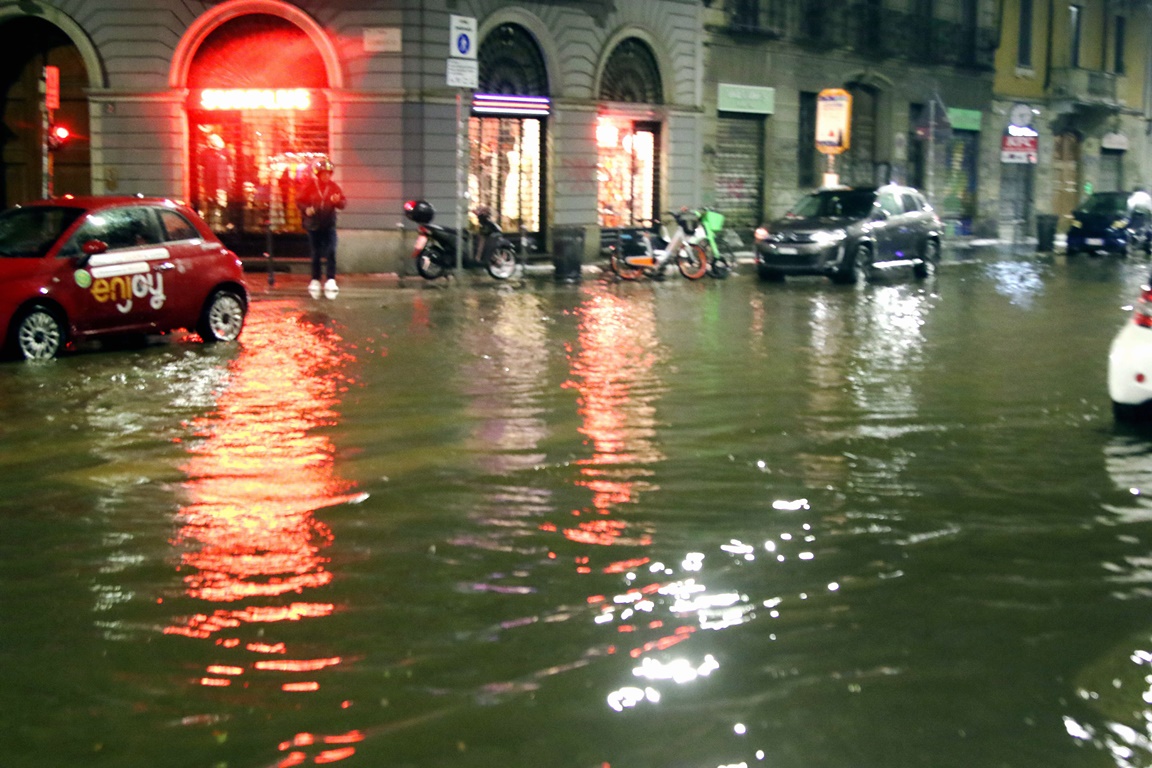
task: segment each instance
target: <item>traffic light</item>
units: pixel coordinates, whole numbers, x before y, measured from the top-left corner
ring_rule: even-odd
[[[52,151],[60,149],[67,141],[70,137],[70,131],[66,126],[58,124],[54,124],[49,127],[48,136],[48,149]]]

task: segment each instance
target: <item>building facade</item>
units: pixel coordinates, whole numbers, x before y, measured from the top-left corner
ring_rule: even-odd
[[[992,96],[994,54],[997,41],[995,3],[985,0],[833,3],[826,0],[727,0],[710,4],[704,19],[709,41],[705,67],[705,111],[709,115],[704,142],[706,185],[716,188],[718,204],[734,193],[748,197],[747,209],[781,213],[801,191],[819,186],[830,171],[846,184],[900,182],[922,187],[955,233],[970,233],[995,214],[994,198],[987,193],[980,167],[981,136],[994,128],[985,115]],[[819,93],[837,88],[851,95],[851,128],[847,152],[825,156],[817,151],[815,128]],[[758,95],[749,106],[738,97]]]
[[[5,205],[37,197],[46,187],[41,148],[48,122],[67,124],[74,136],[52,156],[54,193],[138,193],[176,196],[190,201],[229,244],[245,252],[301,253],[303,241],[294,188],[319,156],[331,158],[350,202],[340,221],[342,268],[351,271],[403,271],[411,238],[401,230],[403,200],[419,196],[432,202],[441,223],[453,224],[459,199],[492,207],[506,231],[522,233],[526,249],[546,250],[557,228],[583,228],[586,253],[596,252],[599,227],[627,225],[656,217],[673,200],[691,200],[701,187],[701,5],[693,0],[669,0],[509,3],[485,0],[339,2],[123,0],[49,0],[0,3],[0,37],[10,58],[4,103],[3,192]],[[56,67],[60,75],[60,107],[44,115],[44,66]]]
[[[989,134],[985,148],[991,171],[1001,179],[998,195],[1003,204],[1002,232],[1030,228],[1035,215],[1056,215],[1064,228],[1076,203],[1092,191],[1128,190],[1147,186],[1152,179],[1148,140],[1149,119],[1152,114],[1152,61],[1147,44],[1151,30],[1150,3],[1118,0],[1085,0],[1075,3],[1040,3],[1033,0],[1005,0],[1002,6],[1002,40],[997,55],[994,94],[989,110],[998,130]]]

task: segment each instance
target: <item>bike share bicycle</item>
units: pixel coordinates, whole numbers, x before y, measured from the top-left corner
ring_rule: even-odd
[[[709,264],[706,249],[694,240],[696,223],[690,211],[683,209],[679,213],[667,212],[677,223],[664,249],[654,249],[651,234],[648,230],[638,230],[641,248],[632,254],[622,241],[612,248],[609,257],[612,271],[620,278],[626,280],[636,280],[642,277],[662,279],[665,267],[674,260],[678,269],[685,278],[692,280],[700,279],[706,274]]]
[[[735,253],[730,243],[728,234],[723,232],[725,216],[711,208],[706,207],[695,211],[705,238],[702,243],[705,247],[708,260],[708,273],[712,278],[723,279],[736,270],[737,264]]]

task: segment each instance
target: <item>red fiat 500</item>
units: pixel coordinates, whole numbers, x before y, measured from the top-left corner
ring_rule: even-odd
[[[115,334],[160,334],[179,329],[195,330],[207,342],[236,340],[242,330],[249,299],[239,258],[220,242],[198,215],[187,207],[167,199],[135,197],[63,197],[18,206],[0,213],[0,329],[7,351],[28,360],[52,358],[77,340]]]

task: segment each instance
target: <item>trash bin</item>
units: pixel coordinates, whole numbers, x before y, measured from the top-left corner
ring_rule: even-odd
[[[1036,215],[1037,237],[1037,252],[1054,252],[1056,230],[1058,218],[1056,215],[1046,214]]]
[[[585,235],[583,227],[556,227],[553,232],[553,260],[555,272],[555,280],[559,282],[575,282],[580,281],[584,250],[584,239]]]

